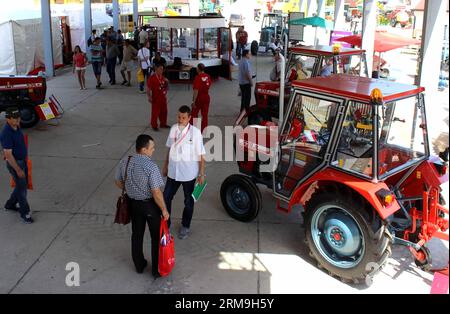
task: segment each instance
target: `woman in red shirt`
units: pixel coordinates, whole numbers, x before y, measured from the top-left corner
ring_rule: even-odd
[[[86,65],[88,60],[87,59],[86,54],[82,52],[80,47],[77,45],[74,50],[73,59],[73,72],[74,74],[76,69],[77,73],[78,79],[80,86],[80,90],[84,90],[86,89],[85,78]]]

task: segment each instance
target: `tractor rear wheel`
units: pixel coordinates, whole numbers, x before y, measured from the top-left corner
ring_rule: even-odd
[[[22,128],[30,128],[37,124],[40,120],[38,115],[33,106],[31,105],[24,105],[26,106],[21,106],[19,107],[20,115],[21,119],[20,124]]]
[[[391,254],[392,237],[386,227],[378,216],[368,204],[358,195],[346,189],[344,191],[336,189],[336,191],[323,191],[317,195],[307,204],[306,219],[306,240],[313,256],[318,262],[320,267],[326,269],[330,275],[337,276],[342,280],[370,285],[372,276],[379,271]]]
[[[257,186],[249,177],[238,174],[234,174],[225,179],[225,180],[222,184],[220,192],[222,204],[230,216],[239,221],[248,222],[256,218],[262,206],[262,196]]]

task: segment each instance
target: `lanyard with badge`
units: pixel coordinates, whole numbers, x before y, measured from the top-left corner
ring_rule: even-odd
[[[178,134],[178,128],[177,128],[175,136],[175,141],[174,147],[178,146],[178,150],[179,154],[182,154],[181,142],[183,141],[189,132],[190,130],[191,125],[189,123],[188,126],[184,129],[187,129],[185,133],[183,129],[181,138],[177,141],[176,139],[177,139],[179,135]]]
[[[158,74],[155,74],[159,84],[158,88],[160,92],[161,91],[163,95],[166,95],[167,93],[167,83],[164,78],[162,79],[160,79]]]

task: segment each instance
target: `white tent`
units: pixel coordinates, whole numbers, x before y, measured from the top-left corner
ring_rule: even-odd
[[[82,4],[68,4],[66,5],[53,5],[52,7],[54,11],[53,15],[64,16],[68,16],[71,33],[71,43],[73,48],[78,44],[83,51],[86,51],[86,45],[84,23],[84,9]],[[103,30],[113,25],[113,18],[106,14],[105,8],[106,4],[91,4],[92,28],[97,30],[97,35],[100,36]]]
[[[24,75],[36,68],[44,65],[43,35],[42,30],[41,19],[25,19],[27,20],[8,21],[0,24],[0,38],[2,38],[3,43],[0,49],[0,75]],[[52,20],[53,54],[54,58],[54,64],[63,64],[62,51],[62,42],[60,24],[60,19],[55,16]]]

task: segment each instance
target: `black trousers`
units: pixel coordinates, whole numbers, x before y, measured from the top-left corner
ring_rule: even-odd
[[[118,61],[119,64],[122,64],[123,56],[123,46],[121,45],[122,46],[118,46],[119,50]]]
[[[149,228],[151,237],[152,274],[158,274],[159,239],[161,216],[162,214],[160,209],[153,199],[142,201],[131,200],[130,203],[131,211],[130,209],[132,228],[132,258],[137,271],[142,272],[146,265],[146,261],[143,254],[143,242],[146,225],[147,223]]]
[[[196,179],[189,181],[183,182],[175,181],[174,179],[167,177],[166,185],[164,192],[164,197],[168,212],[171,214],[171,207],[172,201],[180,186],[183,185],[184,199],[184,208],[182,216],[182,226],[190,229],[191,221],[193,216],[194,206],[194,201],[192,197],[193,192],[195,187]],[[169,218],[168,225],[170,227],[171,222]]]
[[[241,112],[244,108],[248,111],[250,105],[251,99],[251,92],[252,88],[251,84],[246,84],[244,85],[240,85],[241,95]]]
[[[118,58],[109,58],[111,59],[107,59],[107,72],[109,76],[111,82],[115,84],[116,82],[115,74],[116,60]]]

